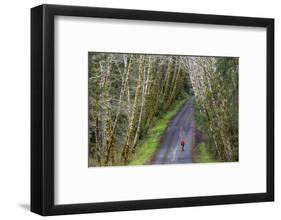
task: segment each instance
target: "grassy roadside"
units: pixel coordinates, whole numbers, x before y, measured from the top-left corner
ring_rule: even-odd
[[[143,165],[152,158],[157,149],[160,139],[166,128],[169,124],[171,120],[176,114],[182,106],[187,100],[185,99],[183,100],[179,100],[174,103],[171,107],[170,110],[165,113],[163,113],[162,117],[157,121],[153,127],[149,129],[147,137],[142,140],[138,145],[137,150],[134,157],[129,164],[130,165]]]
[[[206,148],[206,146],[204,142],[202,144],[201,142],[198,146],[199,152],[199,159],[198,163],[207,163],[216,162],[215,160],[211,158]]]
[[[205,142],[202,142],[197,146],[198,150],[198,154],[199,154],[197,158],[198,158],[197,163],[206,163],[217,162],[216,160],[212,158],[211,154],[209,153]],[[196,126],[197,129],[203,133],[203,137],[204,135],[204,133],[206,133],[208,128],[206,128],[206,118],[201,114],[200,114],[198,105],[197,105],[195,101],[194,108],[194,115]]]

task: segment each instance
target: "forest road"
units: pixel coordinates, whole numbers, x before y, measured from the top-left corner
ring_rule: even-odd
[[[194,96],[186,102],[170,123],[162,137],[160,141],[159,148],[153,158],[150,162],[150,164],[175,164],[188,163],[192,163],[192,145],[194,141],[195,133],[194,108],[193,108]],[[182,139],[185,141],[184,151],[182,151],[181,143]]]

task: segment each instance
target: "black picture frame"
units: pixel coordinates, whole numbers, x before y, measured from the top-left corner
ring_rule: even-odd
[[[41,5],[31,9],[31,211],[43,215],[52,215],[85,213],[150,209],[181,207],[226,204],[274,201],[274,19],[264,18],[243,17],[169,12],[135,10],[104,8],[51,5]],[[193,197],[128,201],[58,205],[54,204],[54,16],[72,16],[122,19],[173,22],[182,22],[198,24],[209,24],[252,27],[265,27],[267,36],[266,45],[266,63],[267,109],[266,121],[267,130],[266,135],[267,139],[266,154],[266,192],[262,193]]]

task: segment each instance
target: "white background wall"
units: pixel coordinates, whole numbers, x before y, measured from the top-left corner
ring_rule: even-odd
[[[281,130],[281,118],[279,113],[281,109],[280,88],[281,79],[279,73],[281,65],[277,62],[280,58],[280,37],[281,23],[280,7],[277,0],[257,1],[233,0],[229,1],[221,0],[204,1],[200,0],[193,1],[181,0],[166,1],[162,0],[141,0],[137,1],[127,0],[99,0],[93,1],[87,0],[83,1],[73,0],[41,1],[33,0],[19,1],[1,1],[0,26],[0,95],[0,209],[0,219],[38,219],[39,216],[29,212],[30,178],[30,8],[43,3],[96,6],[103,7],[130,8],[138,9],[171,11],[249,16],[264,17],[272,17],[276,19],[275,32],[276,43],[275,47],[276,63],[275,68],[276,76],[275,80],[276,90],[276,140],[275,145],[276,173],[276,201],[272,203],[264,203],[229,205],[170,209],[137,211],[66,216],[60,218],[65,219],[90,219],[94,218],[101,219],[177,219],[181,218],[196,219],[276,219],[281,213],[281,192],[279,188],[281,177],[280,171],[281,159],[279,160],[281,139],[278,134]],[[56,220],[59,217],[51,217]],[[257,169],[252,172],[259,172]]]

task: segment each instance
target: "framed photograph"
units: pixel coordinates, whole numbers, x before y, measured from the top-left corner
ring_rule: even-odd
[[[43,215],[53,215],[193,206],[274,201],[274,19],[152,11],[51,5],[42,5],[31,9],[31,211]]]

